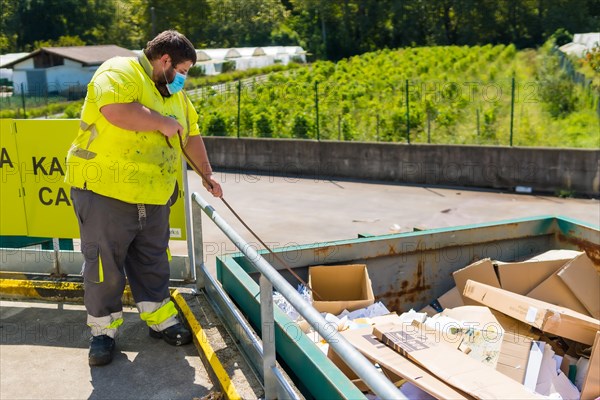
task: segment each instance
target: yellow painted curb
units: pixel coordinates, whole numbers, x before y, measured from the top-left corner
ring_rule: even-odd
[[[187,321],[191,329],[195,339],[195,343],[198,351],[203,353],[208,361],[218,379],[223,390],[227,398],[231,400],[242,400],[229,376],[220,361],[217,355],[210,344],[206,335],[203,329],[191,311],[185,300],[177,290],[173,290],[171,294]]]
[[[82,282],[70,282],[35,280],[17,279],[0,279],[0,297],[11,299],[34,299],[50,301],[63,301],[79,303],[83,303],[83,297],[84,287]],[[129,286],[126,286],[122,300],[123,304],[130,305],[135,305]]]
[[[50,297],[54,298],[58,297],[65,298],[77,298],[83,296],[83,286],[81,283],[73,282],[38,281],[14,279],[0,279],[0,294],[4,296],[13,296],[37,299],[41,299]]]

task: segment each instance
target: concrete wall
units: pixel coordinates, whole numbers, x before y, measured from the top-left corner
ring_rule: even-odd
[[[570,191],[578,195],[598,196],[600,189],[600,151],[596,150],[443,145],[348,142],[272,139],[204,137],[213,168],[225,170],[255,171],[267,174],[326,178],[330,177],[369,180],[378,180],[414,184],[459,186],[515,190],[515,186],[527,186],[538,192],[554,193],[563,190]]]

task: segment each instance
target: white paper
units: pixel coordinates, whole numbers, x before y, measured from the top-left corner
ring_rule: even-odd
[[[360,318],[369,318],[386,315],[390,313],[389,311],[382,302],[377,302],[367,307],[359,309],[351,312],[345,310],[337,316],[339,318],[347,316],[349,320],[354,320]]]
[[[526,369],[526,372],[524,382],[524,386],[535,392],[539,374],[544,352],[545,343],[538,341],[533,341]]]
[[[553,357],[555,353],[552,349],[548,344],[544,349],[539,373],[535,390],[538,393],[547,396],[551,393],[555,391],[553,387],[553,379],[557,374],[556,369],[556,365],[555,361]]]
[[[525,318],[526,321],[531,323],[536,321],[535,320],[538,312],[537,308],[533,307],[530,306],[526,315]]]
[[[553,379],[553,386],[557,393],[559,393],[562,399],[580,399],[580,392],[577,388],[568,378],[561,370],[558,375]]]

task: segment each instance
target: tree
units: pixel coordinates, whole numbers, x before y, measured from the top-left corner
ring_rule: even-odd
[[[17,32],[17,10],[16,3],[10,0],[0,0],[0,53],[4,53],[14,51],[16,50]]]
[[[279,28],[287,16],[286,10],[279,0],[207,0],[208,13],[206,19],[206,28],[198,42],[199,46],[216,47],[228,47],[263,46],[271,44],[271,33]],[[199,20],[194,22],[198,24]]]

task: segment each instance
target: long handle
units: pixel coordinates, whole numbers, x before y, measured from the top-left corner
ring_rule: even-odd
[[[276,260],[282,265],[300,282],[322,301],[323,298],[315,291],[299,276],[295,273],[291,267],[274,252],[270,248],[246,223],[238,214],[226,200],[224,197],[220,197],[221,200],[231,212],[243,225]],[[211,189],[213,188],[213,184],[208,179],[187,153],[185,149],[182,137],[180,132],[178,132],[179,143],[183,154],[194,170]],[[167,138],[167,142],[170,146],[170,143]]]

